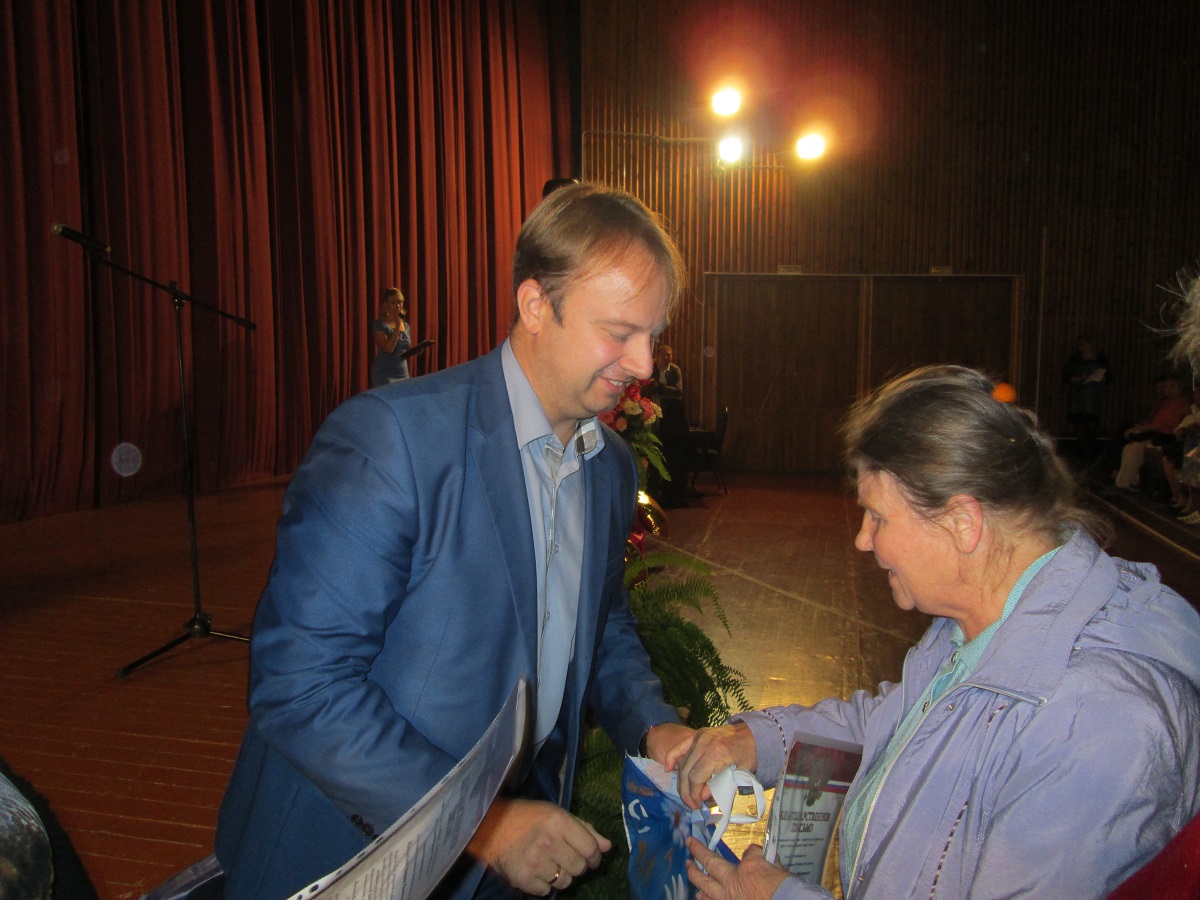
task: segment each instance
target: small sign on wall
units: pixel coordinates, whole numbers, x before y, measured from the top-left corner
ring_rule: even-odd
[[[945,265],[935,265],[929,267],[929,275],[953,275],[954,271],[953,266]]]

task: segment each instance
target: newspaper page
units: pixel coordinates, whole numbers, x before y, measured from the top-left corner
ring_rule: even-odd
[[[293,896],[295,900],[425,900],[460,855],[485,814],[520,751],[525,732],[527,683],[523,678],[514,687],[501,711],[471,751],[432,789],[417,804],[362,851],[338,869]]]
[[[781,865],[793,873],[815,884],[821,884],[826,859],[848,787],[860,765],[862,748],[856,744],[809,735],[799,735],[791,745],[773,797],[764,844],[764,854],[767,860]]]

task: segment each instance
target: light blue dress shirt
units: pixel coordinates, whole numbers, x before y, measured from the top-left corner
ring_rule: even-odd
[[[603,435],[594,418],[581,420],[566,447],[556,436],[538,398],[516,358],[508,340],[502,347],[502,364],[521,457],[534,541],[539,618],[537,692],[535,703],[534,754],[539,749],[553,729],[559,715],[575,641],[585,530],[585,494],[580,461],[591,458],[603,448]]]

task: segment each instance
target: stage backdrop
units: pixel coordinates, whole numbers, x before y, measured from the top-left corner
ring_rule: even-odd
[[[890,378],[923,364],[956,364],[978,368],[1022,391],[1022,278],[1002,275],[948,276],[894,275],[788,275],[711,273],[704,278],[703,343],[709,350],[689,385],[706,421],[716,421],[719,408],[730,410],[722,460],[728,469],[783,473],[833,473],[842,471],[841,424],[851,403]]]
[[[381,290],[394,284],[406,292],[414,336],[438,342],[413,368],[422,373],[480,355],[505,337],[511,312],[510,260],[516,232],[548,178],[570,171],[569,57],[577,37],[554,0],[362,0],[352,3],[302,2],[54,0],[0,5],[0,208],[6,233],[0,243],[0,310],[3,332],[0,456],[0,523],[182,489],[183,453],[174,301],[167,293],[90,259],[79,246],[51,234],[57,222],[111,244],[111,261],[188,295],[179,315],[201,490],[289,474],[323,418],[336,404],[367,385],[370,325]],[[252,321],[253,331],[218,313]]]

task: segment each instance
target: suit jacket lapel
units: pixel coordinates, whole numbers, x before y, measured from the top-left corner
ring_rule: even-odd
[[[611,470],[601,459],[603,452],[583,465],[585,508],[585,531],[575,646],[574,685],[576,697],[580,696],[584,690],[591,671],[597,634],[598,620],[611,534],[611,518],[610,499],[612,495]]]
[[[506,577],[512,597],[514,613],[521,631],[529,671],[536,676],[537,646],[537,619],[536,566],[528,504],[511,410],[504,379],[499,348],[485,358],[474,396],[474,407],[469,413],[470,428],[468,432],[471,452],[479,473],[498,539],[504,550],[505,571],[494,573],[493,577]]]

